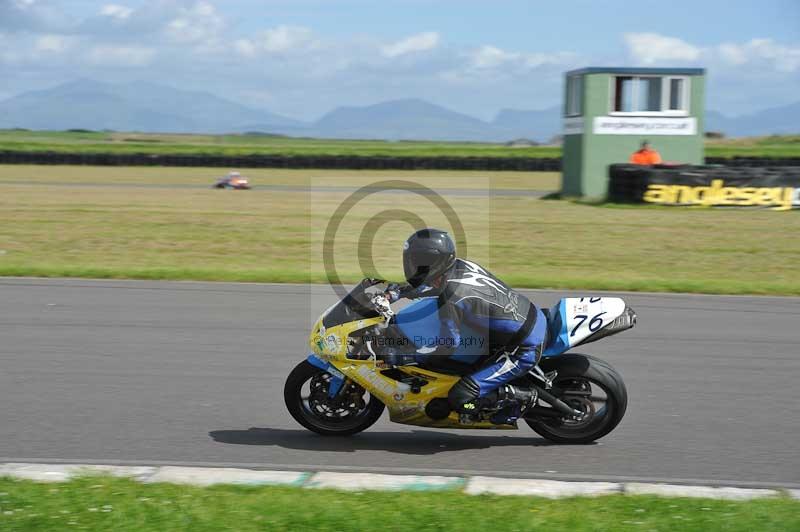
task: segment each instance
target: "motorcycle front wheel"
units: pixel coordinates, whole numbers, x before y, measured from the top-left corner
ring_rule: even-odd
[[[627,391],[620,374],[605,361],[587,355],[573,354],[566,354],[543,360],[540,365],[544,372],[557,371],[557,375],[553,381],[553,387],[549,392],[574,409],[580,411],[584,414],[582,418],[577,420],[554,416],[539,416],[526,419],[527,424],[536,432],[550,441],[568,444],[583,444],[590,443],[606,435],[616,427],[624,416],[627,406]]]
[[[332,436],[347,436],[363,431],[372,425],[379,419],[385,408],[384,404],[367,392],[364,388],[352,381],[346,381],[344,390],[334,398],[329,397],[328,391],[332,376],[325,371],[311,364],[307,361],[303,361],[294,368],[287,378],[284,389],[284,398],[288,411],[296,421],[306,428],[321,435]]]

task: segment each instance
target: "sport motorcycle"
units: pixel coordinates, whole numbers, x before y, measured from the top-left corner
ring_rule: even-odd
[[[218,179],[211,188],[218,189],[245,190],[250,190],[251,186],[247,177],[241,175],[237,172],[232,172],[226,176]]]
[[[451,429],[518,429],[517,421],[496,423],[492,418],[502,403],[470,415],[460,414],[452,410],[447,398],[450,389],[462,376],[475,372],[490,357],[499,356],[479,332],[461,327],[461,340],[449,357],[427,357],[431,364],[389,365],[387,354],[400,352],[417,353],[431,350],[431,339],[436,339],[441,327],[438,312],[438,297],[425,297],[414,300],[395,314],[386,298],[387,282],[366,278],[316,320],[309,338],[310,354],[291,371],[285,383],[284,398],[289,412],[298,423],[317,434],[345,436],[365,430],[377,421],[387,408],[391,422],[424,427]],[[623,418],[627,407],[627,391],[621,375],[607,362],[592,356],[569,352],[574,348],[632,328],[636,322],[636,313],[618,297],[586,297],[562,299],[550,309],[542,309],[547,321],[547,335],[537,363],[530,372],[509,383],[535,392],[535,399],[520,416],[538,434],[553,442],[578,444],[592,442],[611,432]]]

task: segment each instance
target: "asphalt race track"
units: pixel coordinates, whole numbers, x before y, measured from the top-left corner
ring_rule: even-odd
[[[230,465],[271,468],[428,473],[462,473],[575,479],[642,479],[735,485],[800,487],[800,299],[782,298],[622,294],[640,317],[636,329],[579,349],[607,359],[624,374],[630,397],[628,413],[619,428],[595,445],[560,446],[547,443],[524,425],[519,431],[441,431],[400,426],[383,419],[365,433],[345,439],[319,437],[299,427],[285,411],[281,392],[286,374],[304,357],[309,325],[332,299],[325,288],[289,285],[22,279],[0,279],[0,462],[15,461]],[[565,293],[531,291],[534,301],[549,306]]]

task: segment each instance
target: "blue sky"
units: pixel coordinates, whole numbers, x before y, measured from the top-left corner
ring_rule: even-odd
[[[417,97],[486,119],[502,108],[538,109],[560,103],[563,71],[588,65],[701,66],[709,70],[708,107],[733,116],[800,100],[800,0],[759,1],[564,1],[557,3],[539,1],[409,0],[128,0],[90,1],[0,0],[0,98],[82,77],[112,82],[147,80],[182,88],[206,90],[245,103],[297,118],[312,119],[337,106],[370,104],[390,99]]]

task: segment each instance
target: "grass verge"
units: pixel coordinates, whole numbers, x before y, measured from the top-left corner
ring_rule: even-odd
[[[349,192],[257,189],[248,193],[205,189],[206,175],[189,173],[157,175],[158,169],[83,168],[80,175],[65,175],[59,167],[28,167],[21,184],[19,170],[9,166],[0,169],[0,275],[274,282],[322,282],[327,276],[320,256],[324,232],[335,209],[348,197]],[[425,184],[436,183],[465,226],[469,246],[467,254],[517,287],[539,288],[668,291],[735,294],[800,295],[800,216],[794,212],[643,207],[613,208],[515,195],[447,194],[447,187],[478,188],[501,183],[500,187],[525,188],[525,182],[546,185],[552,176],[471,175],[449,177],[431,173],[406,175]],[[388,218],[373,220],[374,241],[361,242],[362,229],[378,211],[401,208],[421,215],[428,226],[449,228],[449,223],[427,199],[411,195],[384,194],[371,196],[343,219],[335,244],[337,269],[344,282],[360,279],[359,251],[370,251],[375,260],[371,275],[397,280],[401,277],[400,247],[411,229],[407,224]],[[306,175],[305,181],[277,170],[252,178],[256,186],[277,181],[303,183],[359,185],[388,177],[380,171],[349,175],[317,171],[314,175],[330,177],[327,182]],[[148,188],[154,178],[167,185],[197,184],[197,188]]]
[[[523,189],[545,191],[554,191],[560,188],[561,172],[489,172],[485,171],[367,170],[266,169],[262,168],[236,168],[248,177],[254,186],[289,185],[297,187],[307,187],[314,183],[348,187],[357,187],[369,185],[380,179],[408,179],[436,189],[458,188],[463,189],[482,188],[490,184],[494,189]],[[225,168],[183,167],[110,167],[59,165],[48,166],[34,165],[0,165],[0,185],[14,183],[25,183],[61,185],[190,185],[207,189],[220,177],[229,171]]]
[[[576,498],[557,500],[526,497],[471,496],[453,491],[439,492],[375,492],[349,493],[330,490],[307,490],[302,488],[221,486],[203,488],[165,484],[142,484],[130,480],[91,476],[76,479],[67,483],[49,484],[0,478],[0,529],[5,531],[68,530],[162,531],[187,530],[194,532],[228,530],[355,530],[476,530],[625,531],[629,530],[736,531],[792,531],[800,529],[800,502],[785,498],[764,499],[744,502],[696,499],[614,495],[594,498]]]
[[[0,150],[38,151],[51,151],[65,153],[127,153],[240,156],[249,154],[272,155],[333,155],[413,157],[522,157],[539,158],[560,157],[562,152],[559,146],[512,147],[499,143],[420,141],[343,140],[278,137],[263,135],[215,135],[102,132],[77,132],[0,130]],[[706,155],[712,157],[800,157],[800,136],[792,135],[775,136],[711,140],[706,140]]]
[[[517,148],[508,147],[500,143],[414,141],[350,140],[299,138],[261,135],[219,135],[79,132],[31,131],[0,130],[0,150],[39,151],[51,151],[65,153],[126,153],[241,156],[253,154],[299,156],[333,155],[340,156],[444,157],[560,157],[561,149],[555,146],[541,146]]]

